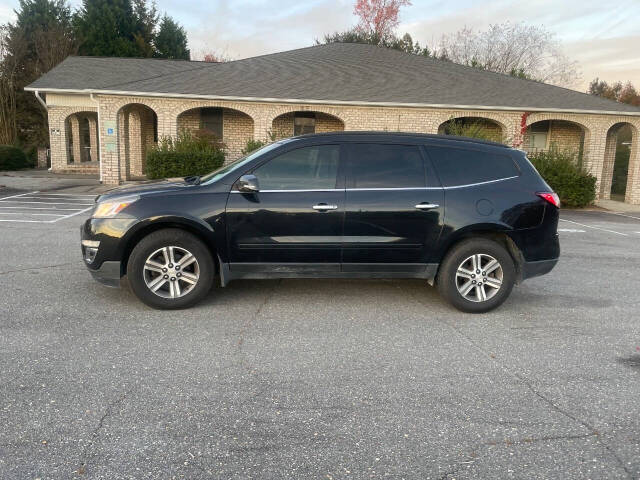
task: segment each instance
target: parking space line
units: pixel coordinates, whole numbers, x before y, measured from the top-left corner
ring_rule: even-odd
[[[0,222],[24,223],[54,223],[54,222],[59,220],[60,219],[52,220],[33,220],[13,219],[0,219]]]
[[[63,220],[88,211],[93,207],[89,207],[87,208],[68,215],[66,215],[61,218],[54,220],[56,221]]]
[[[37,195],[38,196],[33,196],[25,197],[22,199],[16,201],[18,201],[36,199],[50,200],[71,201],[80,201],[84,202],[89,200],[88,198],[62,197],[58,197],[50,198],[45,196]],[[5,199],[0,199],[3,200]]]
[[[39,191],[32,191],[34,192],[29,192],[20,194],[12,195],[5,197],[0,197],[0,200],[4,200],[4,199],[20,197],[36,193],[39,193]]]
[[[566,222],[578,225],[583,227],[595,229],[607,232],[612,233],[623,236],[628,236],[628,234],[615,231],[606,229],[599,227],[588,225],[573,221],[562,219],[559,220],[565,222]]]
[[[633,219],[640,220],[640,217],[630,215],[616,212],[605,212],[603,213],[607,213]]]
[[[63,205],[73,205],[82,206],[93,205],[93,203],[83,203],[61,202],[44,202],[34,201],[32,202],[20,200],[0,200],[0,203],[13,203],[36,204],[45,204],[54,205],[58,204]]]
[[[50,193],[36,191],[0,197],[0,209],[10,209],[14,211],[0,211],[1,216],[19,216],[23,218],[0,218],[0,222],[25,223],[39,223],[50,224],[82,214],[92,209],[94,204],[92,201],[95,195],[83,194]],[[50,217],[48,218],[34,219],[34,217]]]
[[[33,207],[13,206],[0,206],[0,209],[11,209],[32,210],[46,210],[67,211],[74,211],[78,209],[76,208],[71,208],[47,207]]]
[[[37,192],[30,192],[33,193],[39,193],[40,195],[55,196],[68,196],[87,197],[94,198],[98,196],[98,194],[86,194],[64,193],[51,193],[39,191],[35,191]]]
[[[64,214],[60,214],[42,213],[33,213],[13,212],[0,212],[0,215],[21,215],[42,216],[56,216],[60,217],[65,216]]]

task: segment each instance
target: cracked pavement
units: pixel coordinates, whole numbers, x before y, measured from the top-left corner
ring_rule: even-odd
[[[434,290],[418,280],[318,280],[236,281],[224,289],[215,288],[204,303],[188,311],[157,312],[146,307],[125,290],[108,289],[93,281],[80,260],[77,217],[49,225],[4,223],[0,228],[0,464],[0,479],[309,478],[443,478],[640,478],[640,326],[637,314],[640,303],[635,273],[640,254],[633,232],[640,231],[640,220],[596,213],[566,211],[562,218],[629,234],[625,236],[585,228],[583,233],[561,233],[562,261],[550,275],[520,284],[502,309],[479,316],[460,314],[442,301]]]

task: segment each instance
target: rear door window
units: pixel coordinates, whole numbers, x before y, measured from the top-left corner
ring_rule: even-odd
[[[425,174],[424,161],[418,146],[385,144],[353,144],[348,146],[349,169],[350,173],[349,187],[365,189],[374,188],[412,188],[425,186]]]
[[[466,185],[485,182],[518,176],[520,172],[514,161],[510,156],[493,152],[462,148],[427,146],[427,151],[441,180],[442,184],[446,187]]]

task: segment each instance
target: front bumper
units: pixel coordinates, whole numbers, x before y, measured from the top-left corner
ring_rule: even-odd
[[[97,223],[94,219],[88,219],[80,228],[82,257],[86,267],[96,281],[110,287],[119,287],[121,278],[121,262],[114,259],[113,239],[103,234],[96,234],[95,224],[102,225],[106,222]]]
[[[120,275],[121,267],[120,262],[114,261],[106,261],[97,269],[88,269],[95,280],[107,286],[116,288],[120,287],[121,276]]]

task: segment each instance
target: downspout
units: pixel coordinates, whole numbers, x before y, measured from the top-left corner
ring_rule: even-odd
[[[44,108],[47,112],[49,110],[47,105],[40,95],[38,90],[37,90],[33,93],[35,93],[35,96],[39,102]]]
[[[49,109],[47,104],[46,103],[42,98],[40,95],[38,90],[35,90],[35,96],[38,101],[43,107],[48,113],[48,111]],[[48,171],[52,171],[52,167],[49,167]]]
[[[97,120],[98,126],[97,124],[98,129],[97,136],[98,145],[97,152],[98,150],[99,170],[99,180],[101,184],[103,181],[103,167],[101,155],[102,145],[101,141],[100,134],[102,127],[101,128],[100,111],[100,105],[99,101],[94,98],[94,93],[90,91],[90,100],[97,104]]]

